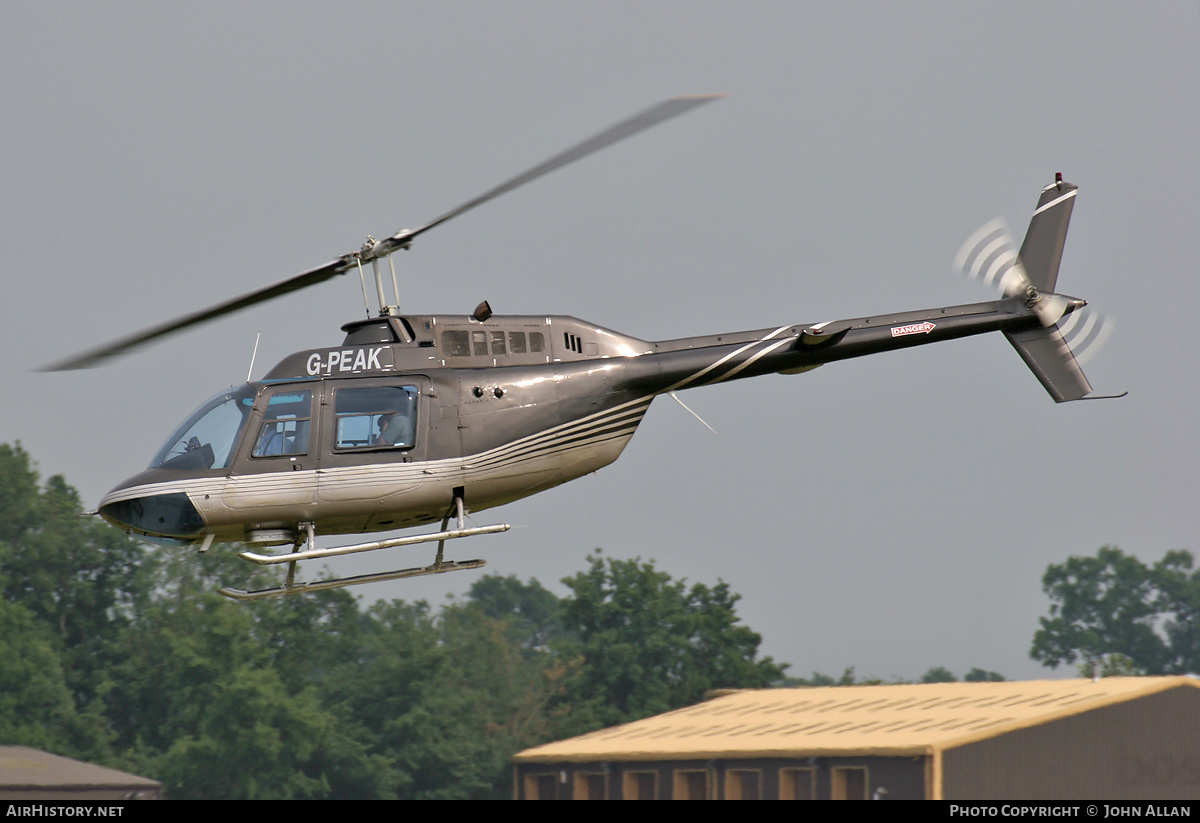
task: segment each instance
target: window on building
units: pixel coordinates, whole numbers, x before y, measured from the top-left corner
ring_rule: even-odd
[[[758,770],[736,769],[726,770],[726,785],[725,796],[727,800],[761,800],[761,774]]]
[[[867,769],[863,767],[836,767],[831,770],[831,798],[835,800],[867,800]]]
[[[657,772],[649,771],[635,771],[633,772],[625,772],[623,776],[623,795],[625,800],[657,800]]]
[[[709,774],[707,770],[676,770],[674,774],[674,783],[673,798],[679,800],[709,800]]]
[[[574,788],[573,797],[578,800],[607,800],[607,775],[602,772],[575,772],[574,777]]]
[[[816,799],[815,769],[810,768],[786,768],[780,770],[780,799],[789,800],[811,800]]]
[[[541,774],[527,774],[524,779],[525,785],[525,800],[557,800],[556,791],[557,779],[555,774],[539,773]]]

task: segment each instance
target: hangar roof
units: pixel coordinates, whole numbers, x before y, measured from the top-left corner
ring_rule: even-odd
[[[525,750],[514,757],[515,762],[582,762],[586,761],[865,755],[884,756],[925,755],[1034,725],[1176,688],[1200,688],[1200,679],[1182,676],[995,682],[970,682],[748,690],[731,692],[687,708]]]
[[[0,746],[0,790],[26,789],[31,790],[48,790],[90,788],[117,788],[135,790],[156,790],[162,786],[158,781],[83,762],[22,746]]]

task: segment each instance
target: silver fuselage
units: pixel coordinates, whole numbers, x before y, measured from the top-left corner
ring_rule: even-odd
[[[553,487],[605,467],[621,454],[656,395],[770,372],[798,373],[835,360],[997,330],[1011,331],[1036,326],[1037,319],[1019,297],[999,301],[873,317],[656,342],[641,341],[571,317],[495,316],[481,322],[465,316],[388,317],[348,324],[343,346],[298,352],[277,365],[263,380],[231,391],[230,438],[219,459],[170,454],[169,442],[159,464],[125,481],[105,496],[99,508],[103,517],[129,532],[188,543],[212,534],[219,541],[243,541],[265,533],[298,534],[308,522],[321,534],[351,534],[399,529],[435,522],[444,516],[458,493],[474,511],[501,505]],[[410,438],[401,445],[374,443],[376,432],[351,443],[342,432],[351,418],[342,399],[386,390],[402,386],[412,400]],[[264,449],[263,433],[272,427],[304,432],[303,439],[279,450]],[[276,421],[283,401],[305,408]],[[207,445],[192,436],[180,451]]]

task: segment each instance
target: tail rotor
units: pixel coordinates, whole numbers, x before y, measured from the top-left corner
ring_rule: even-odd
[[[1002,219],[991,220],[971,235],[960,249],[954,260],[954,269],[999,290],[1005,297],[1023,296],[1029,309],[1036,315],[1042,327],[1004,334],[1057,403],[1082,399],[1093,390],[1079,367],[1098,353],[1114,330],[1111,320],[1086,308],[1086,302],[1054,292],[1060,262],[1077,188],[1063,181],[1060,173],[1055,182],[1043,190],[1019,253],[1006,223]]]
[[[1114,322],[1109,318],[1086,307],[1067,316],[1059,325],[1064,341],[1072,351],[1077,362],[1082,366],[1092,359],[1104,346],[1113,332]]]
[[[971,278],[982,281],[987,286],[996,288],[1006,296],[1014,296],[1025,293],[1031,284],[1018,255],[1006,222],[999,217],[983,225],[966,240],[954,259],[954,268]]]

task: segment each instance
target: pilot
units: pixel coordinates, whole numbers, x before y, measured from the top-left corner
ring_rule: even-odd
[[[265,424],[253,453],[254,457],[271,456],[276,456],[284,454],[286,449],[284,433],[279,428],[274,421]]]
[[[406,447],[412,445],[414,432],[412,422],[409,415],[403,412],[393,409],[381,414],[378,422],[379,434],[376,440],[376,445],[393,445]]]

